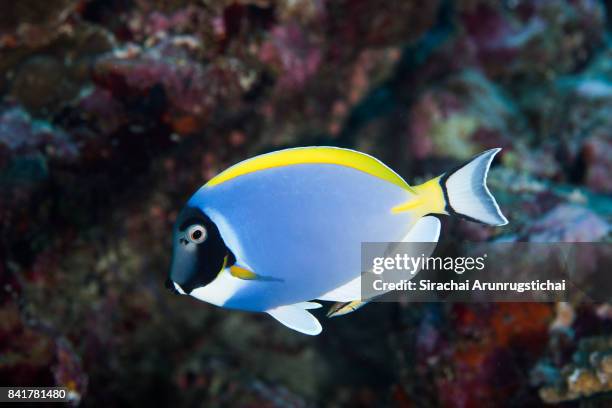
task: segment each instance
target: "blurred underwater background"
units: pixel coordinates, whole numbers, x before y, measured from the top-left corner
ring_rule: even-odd
[[[238,1],[140,0],[1,0],[0,8],[0,385],[65,386],[73,391],[77,406],[294,407],[437,407],[612,406],[612,304],[571,302],[556,303],[382,303],[369,305],[350,315],[323,321],[324,333],[312,338],[287,329],[265,315],[224,310],[170,293],[163,287],[170,261],[173,221],[189,196],[207,180],[231,164],[263,152],[292,146],[329,145],[353,148],[377,156],[414,185],[450,169],[484,149],[504,147],[489,176],[489,185],[510,223],[500,229],[444,217],[443,235],[466,241],[510,240],[536,242],[612,242],[612,0],[387,0],[242,0]]]

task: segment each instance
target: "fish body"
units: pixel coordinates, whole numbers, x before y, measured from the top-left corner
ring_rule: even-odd
[[[392,214],[390,209],[408,200],[411,192],[355,169],[328,164],[304,164],[279,167],[247,174],[213,187],[203,187],[187,204],[201,208],[223,232],[226,244],[233,251],[238,264],[256,273],[275,278],[275,282],[263,280],[244,280],[219,306],[257,311],[263,311],[279,306],[317,298],[356,277],[361,271],[361,243],[371,241],[400,241],[416,219],[413,213]]]
[[[440,228],[438,219],[427,214],[455,214],[451,201],[469,218],[501,226],[506,221],[484,183],[490,163],[497,150],[488,151],[463,167],[470,174],[450,173],[417,187],[410,187],[401,177],[375,158],[352,150],[327,147],[313,147],[281,150],[241,162],[213,178],[192,196],[178,218],[175,230],[173,263],[169,278],[172,286],[179,292],[222,307],[268,313],[287,326],[307,334],[319,334],[321,326],[308,310],[319,305],[310,301],[315,299],[364,304],[360,298],[361,246],[363,242],[437,242]],[[472,186],[475,174],[480,177],[478,186]],[[199,231],[205,238],[192,239]]]

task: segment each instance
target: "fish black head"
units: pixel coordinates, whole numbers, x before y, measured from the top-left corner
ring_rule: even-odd
[[[166,286],[173,291],[182,294],[188,294],[196,288],[205,286],[214,280],[224,267],[229,266],[235,262],[234,256],[226,246],[217,227],[211,219],[198,208],[186,207],[179,215],[174,227],[172,264]]]

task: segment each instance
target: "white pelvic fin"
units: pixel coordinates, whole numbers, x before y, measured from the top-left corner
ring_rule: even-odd
[[[413,242],[417,243],[426,242],[438,242],[441,226],[439,219],[433,216],[425,216],[418,220],[402,240],[402,242]]]
[[[337,288],[330,291],[321,296],[318,297],[318,300],[340,302],[348,302],[352,301],[361,297],[361,274],[359,276]]]
[[[309,310],[321,308],[323,306],[319,303],[315,302],[302,302],[294,305],[295,306],[299,307],[306,310]]]
[[[311,302],[305,302],[297,304],[282,306],[265,311],[278,321],[289,328],[308,335],[317,335],[322,331],[322,327],[319,321],[309,312],[303,307],[305,303],[313,303]]]
[[[448,204],[450,208],[451,212],[472,220],[495,226],[505,225],[509,222],[501,212],[499,207],[486,185],[486,181],[489,168],[494,157],[502,148],[496,148],[484,152],[477,156],[467,163],[448,175],[443,176],[443,180],[442,187],[445,191]]]

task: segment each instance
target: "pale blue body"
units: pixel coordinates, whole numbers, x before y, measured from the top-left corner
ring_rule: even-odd
[[[361,242],[399,241],[404,237],[416,220],[410,212],[391,214],[392,208],[409,200],[411,193],[392,183],[355,169],[333,164],[297,164],[258,171],[236,177],[213,187],[202,187],[190,200],[188,205],[199,207],[215,222],[226,244],[236,256],[239,265],[247,267],[258,275],[277,278],[282,281],[250,281],[225,303],[224,307],[256,311],[264,311],[278,306],[313,300],[355,278],[361,274]]]

